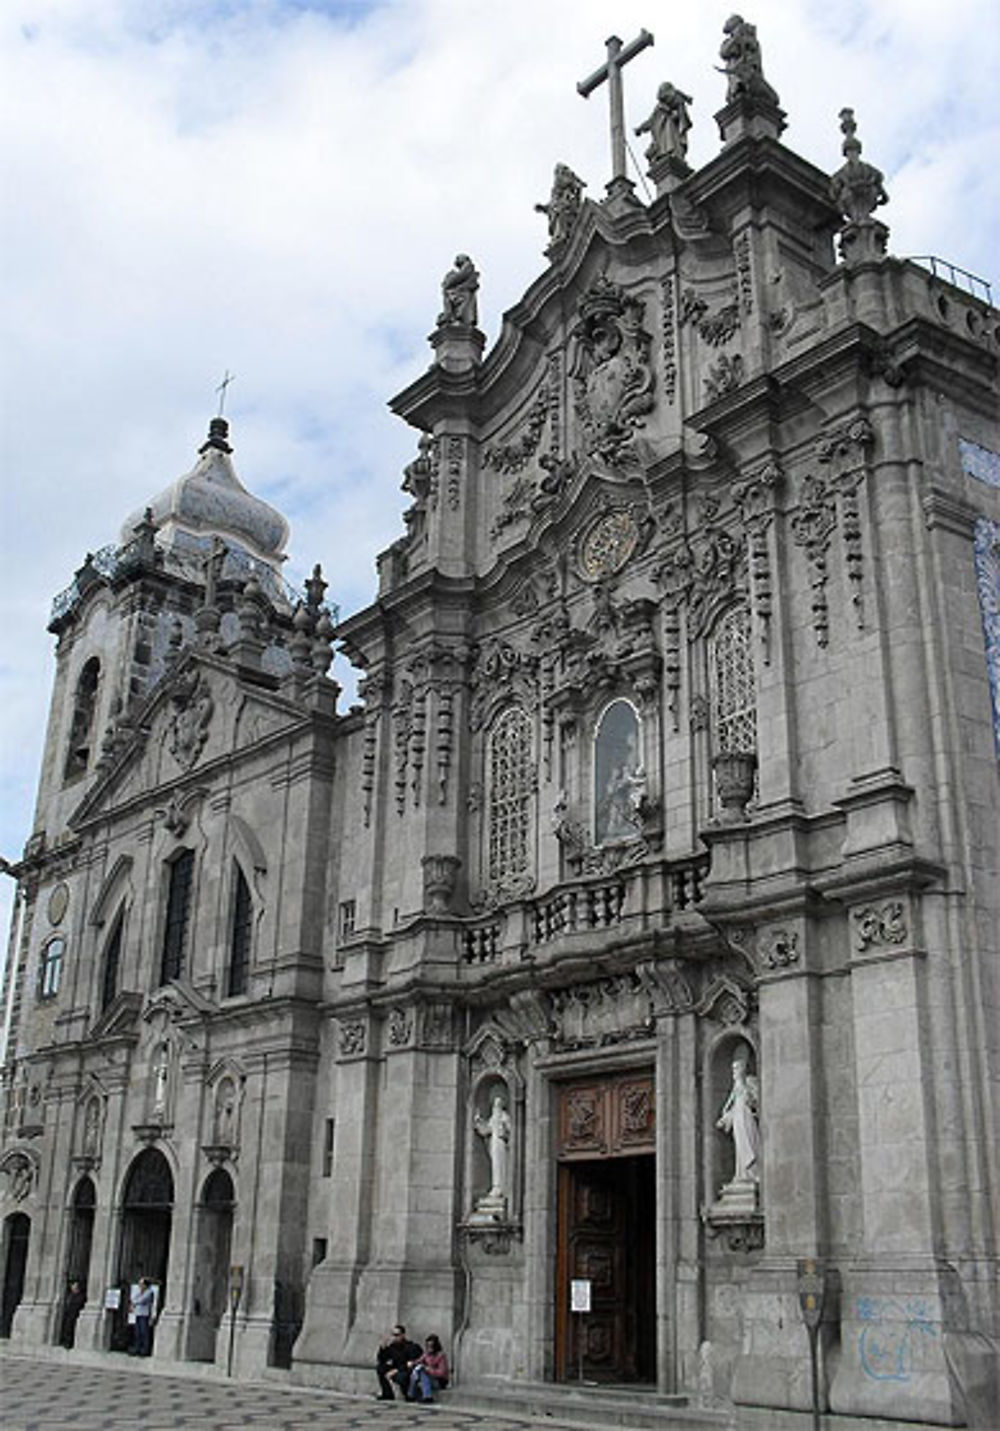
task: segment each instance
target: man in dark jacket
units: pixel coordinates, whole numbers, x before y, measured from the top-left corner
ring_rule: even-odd
[[[376,1367],[380,1388],[379,1399],[394,1400],[393,1384],[398,1385],[401,1398],[405,1400],[407,1396],[410,1364],[415,1362],[422,1356],[422,1348],[406,1338],[405,1327],[396,1323],[390,1336],[381,1342],[377,1354]]]

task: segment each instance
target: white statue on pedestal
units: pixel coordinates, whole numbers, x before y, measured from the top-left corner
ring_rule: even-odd
[[[490,1115],[487,1119],[476,1113],[474,1124],[476,1132],[486,1141],[491,1170],[491,1185],[487,1196],[489,1200],[507,1199],[509,1185],[509,1158],[511,1127],[511,1119],[506,1109],[502,1095],[498,1092],[493,1095]]]
[[[748,1051],[742,1047],[735,1053],[732,1064],[732,1087],[721,1109],[717,1127],[732,1135],[735,1149],[735,1170],[732,1183],[759,1183],[760,1134],[758,1125],[759,1105],[759,1091],[758,1080],[748,1072]]]

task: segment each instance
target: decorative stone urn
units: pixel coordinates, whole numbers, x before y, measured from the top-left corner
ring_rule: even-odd
[[[753,793],[757,759],[755,752],[734,752],[722,752],[713,758],[711,763],[715,774],[717,794],[721,808],[718,822],[722,824],[735,824],[746,820],[746,807]]]
[[[458,873],[462,862],[458,855],[425,855],[422,860],[423,875],[424,907],[426,912],[432,914],[445,914],[449,912],[456,886]]]

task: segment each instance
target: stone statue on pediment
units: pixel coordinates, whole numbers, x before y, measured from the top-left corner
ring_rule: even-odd
[[[453,268],[449,270],[442,281],[442,310],[437,319],[437,327],[475,327],[478,321],[477,296],[479,285],[479,275],[469,255],[459,254],[455,259]]]
[[[634,130],[637,137],[647,132],[650,136],[650,142],[645,154],[650,165],[664,159],[670,159],[685,162],[691,121],[688,106],[693,102],[691,97],[681,92],[671,82],[665,82],[658,87],[656,105],[649,117]]]
[[[763,75],[761,47],[757,38],[756,27],[735,13],[724,24],[724,37],[720,50],[720,57],[723,61],[723,71],[727,76],[727,104],[743,99],[753,99],[777,106],[779,96]]]
[[[845,137],[842,147],[846,162],[830,179],[831,196],[848,222],[862,222],[869,219],[876,208],[888,201],[882,171],[860,158],[862,146],[856,135],[857,128],[853,109],[845,108],[840,111],[841,128]]]
[[[545,251],[550,256],[568,239],[579,215],[582,205],[582,191],[587,185],[565,163],[557,163],[555,167],[551,195],[547,204],[535,204],[535,211],[545,214],[548,220],[549,245]]]

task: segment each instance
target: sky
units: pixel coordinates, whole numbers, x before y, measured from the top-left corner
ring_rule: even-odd
[[[568,162],[598,199],[610,174],[606,90],[582,100],[575,86],[602,62],[609,34],[628,42],[645,26],[656,39],[624,72],[628,129],[647,117],[665,78],[693,97],[689,160],[699,166],[716,154],[725,80],[715,67],[728,6],[696,0],[122,0],[5,0],[0,12],[0,562],[0,856],[19,857],[30,828],[54,662],[48,608],[88,552],[117,540],[122,520],[192,465],[226,370],[236,375],[225,402],[241,480],[291,521],[287,577],[296,585],[318,560],[344,616],[375,596],[375,554],[402,533],[401,469],[416,453],[415,434],[387,411],[387,400],[426,369],[442,277],[458,251],[471,254],[481,272],[480,323],[492,344],[504,313],[544,268],[545,220],[532,207],[548,198],[555,161]],[[939,255],[988,280],[1000,296],[1000,106],[1000,19],[993,0],[749,0],[768,76],[789,116],[784,142],[829,172],[842,163],[838,111],[854,107],[865,158],[885,171],[892,253]],[[0,880],[0,917],[6,930],[12,882]]]

